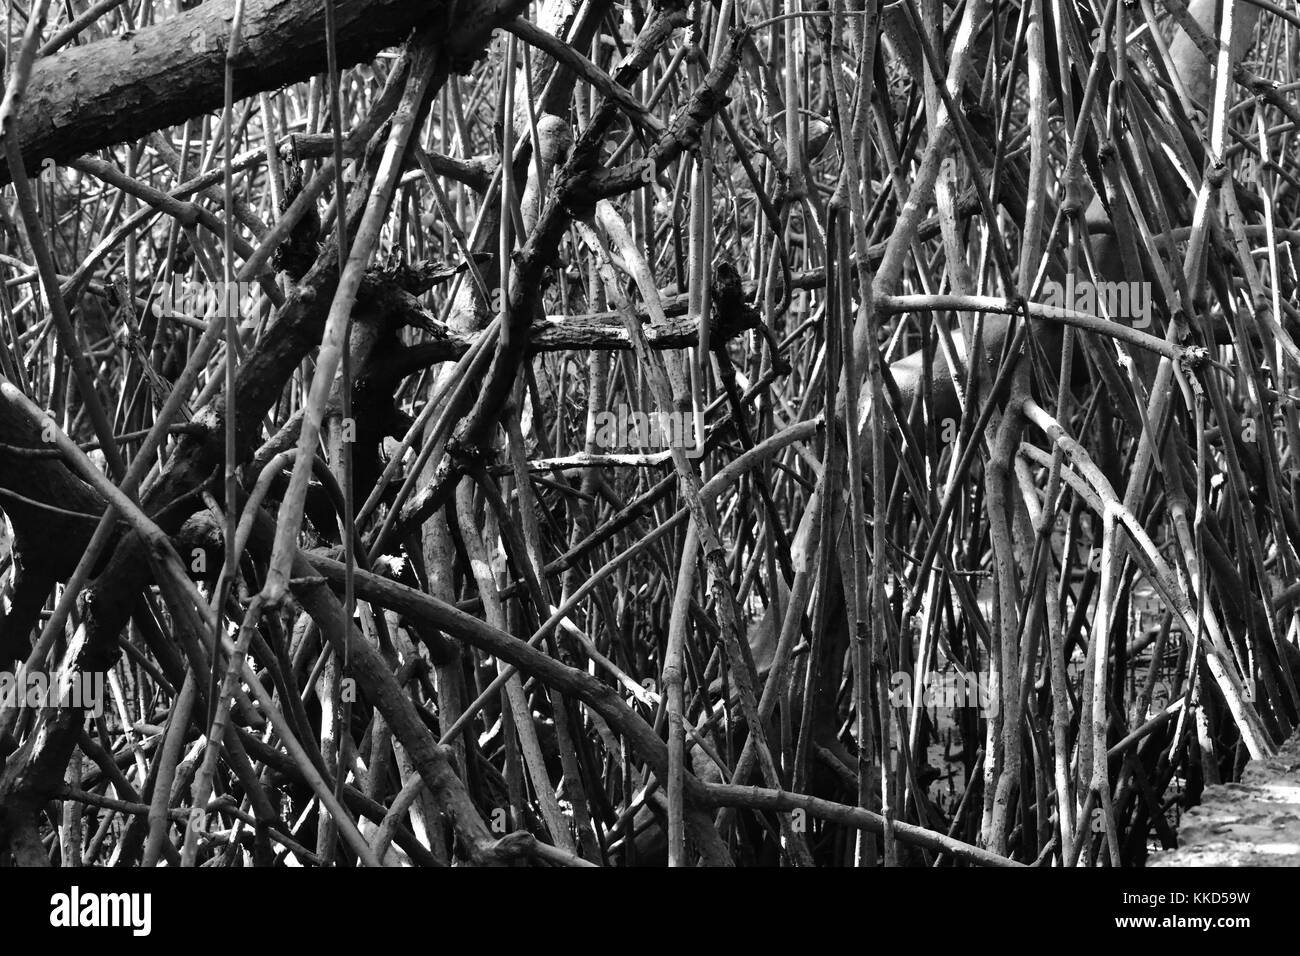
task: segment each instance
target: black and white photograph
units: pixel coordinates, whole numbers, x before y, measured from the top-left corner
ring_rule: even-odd
[[[515,896],[595,946],[601,914],[624,917],[611,932],[671,944],[691,919],[810,932],[847,917],[870,947],[912,922],[925,946],[1017,924],[1040,943],[1195,931],[1219,945],[1287,921],[1289,904],[1261,868],[1300,867],[1300,8],[1296,0],[0,0],[0,896],[5,928],[204,949],[205,925],[228,944],[300,943],[354,921],[372,948],[407,915],[537,940]],[[558,870],[620,869],[624,888]],[[746,870],[864,871],[780,876],[749,885]]]

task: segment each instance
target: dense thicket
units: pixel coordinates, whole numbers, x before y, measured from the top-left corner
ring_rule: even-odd
[[[1151,848],[1174,845],[1179,811],[1286,738],[1300,719],[1297,310],[1296,14],[1265,0],[829,0],[659,1],[206,0],[185,10],[148,0],[13,3],[7,21],[0,221],[0,504],[8,523],[0,643],[0,859],[20,865],[1140,865]]]

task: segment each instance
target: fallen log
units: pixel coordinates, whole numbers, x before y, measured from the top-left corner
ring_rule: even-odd
[[[130,141],[222,106],[227,46],[236,0],[211,1],[152,26],[63,50],[36,62],[14,129],[28,171],[35,173],[49,159],[59,164],[99,148]],[[446,70],[465,71],[483,51],[493,29],[513,19],[526,5],[520,0],[438,0],[416,4],[403,0],[341,0],[337,4],[337,56],[342,69],[370,59],[383,48],[401,43],[415,26],[445,26]],[[323,9],[315,0],[246,0],[238,52],[233,61],[233,92],[236,100],[310,78],[328,68]],[[9,181],[8,170],[0,171],[0,186]]]

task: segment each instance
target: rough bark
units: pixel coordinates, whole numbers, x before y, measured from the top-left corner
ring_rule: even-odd
[[[34,172],[47,157],[59,164],[92,150],[131,140],[219,107],[223,100],[224,65],[236,0],[212,0],[143,30],[69,48],[35,63],[23,110],[14,126],[28,170]],[[414,27],[429,24],[443,26],[453,69],[465,69],[481,52],[494,28],[514,18],[525,5],[519,0],[438,0],[428,3],[399,0],[343,0],[337,4],[338,62],[345,68],[373,57],[381,49],[402,42]],[[313,0],[247,0],[239,50],[234,59],[233,89],[236,100],[308,78],[327,68],[323,8]],[[0,186],[9,181],[8,172],[0,172]]]

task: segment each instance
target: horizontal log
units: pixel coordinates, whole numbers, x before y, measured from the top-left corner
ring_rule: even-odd
[[[48,158],[61,163],[96,149],[130,141],[222,106],[226,51],[236,0],[211,0],[150,27],[63,50],[37,61],[14,128],[28,170],[35,173]],[[400,43],[419,26],[436,27],[444,40],[450,70],[463,71],[482,53],[494,28],[513,19],[525,6],[524,0],[337,0],[337,55],[342,69],[370,59],[382,49]],[[323,7],[318,0],[245,0],[240,46],[233,62],[233,89],[236,100],[310,78],[327,68]],[[8,182],[8,172],[2,171],[0,185]]]
[[[548,316],[530,326],[528,348],[530,353],[582,350],[626,351],[632,347],[626,326],[600,317],[578,317]],[[435,339],[401,349],[385,357],[373,360],[368,376],[375,382],[393,383],[417,371],[435,364],[457,360],[467,352],[481,333],[459,333],[426,318],[427,313],[410,313],[414,320],[407,324],[423,325],[434,330]],[[691,348],[698,342],[699,324],[695,317],[673,316],[660,325],[646,327],[646,333],[651,347],[659,350]],[[741,322],[731,323],[715,331],[715,341],[722,341],[758,325],[760,320],[757,312],[748,311]]]

